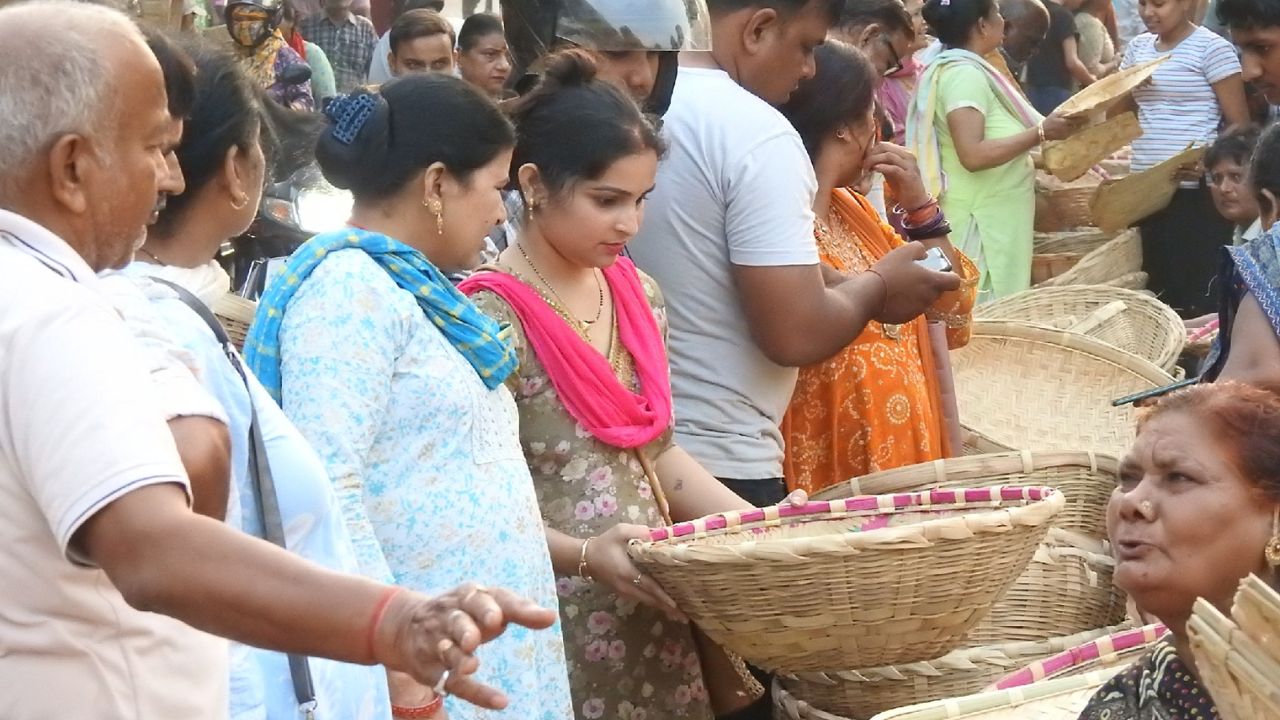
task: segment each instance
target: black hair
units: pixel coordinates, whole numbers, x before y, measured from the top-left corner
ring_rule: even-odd
[[[280,17],[282,23],[286,22],[296,25],[298,21],[298,17],[297,10],[292,0],[286,0],[281,4]]]
[[[1251,30],[1273,27],[1280,27],[1280,5],[1272,0],[1217,0],[1216,11],[1219,22],[1228,29]]]
[[[490,13],[476,13],[466,19],[458,35],[457,42],[458,48],[463,52],[467,52],[474,48],[482,38],[494,34],[504,34],[504,25],[499,17]]]
[[[968,42],[970,34],[979,21],[990,16],[996,8],[996,0],[927,0],[923,8],[923,16],[933,36],[949,47],[962,47]]]
[[[612,84],[595,79],[597,68],[591,54],[571,48],[548,56],[541,80],[534,90],[512,103],[509,109],[517,127],[517,141],[512,163],[511,182],[518,188],[518,169],[525,164],[534,164],[538,169],[542,180],[552,194],[557,194],[579,180],[600,178],[618,159],[647,150],[663,155],[665,147],[654,121],[643,113],[633,100]]]
[[[846,0],[707,0],[708,11],[714,16],[750,8],[767,8],[774,9],[784,16],[790,15],[800,11],[812,2],[818,2],[823,6],[827,14],[833,21],[838,18],[845,5]]]
[[[389,32],[389,42],[392,53],[397,53],[402,44],[419,38],[445,34],[449,39],[450,47],[454,45],[456,41],[455,32],[451,23],[436,11],[423,9],[409,11],[403,14],[393,23]]]
[[[191,114],[195,102],[196,86],[196,69],[192,59],[169,35],[162,31],[148,27],[143,29],[146,42],[160,65],[163,74],[169,113],[173,118],[185,118]]]
[[[1210,170],[1215,166],[1225,161],[1233,162],[1243,167],[1249,167],[1260,136],[1260,130],[1250,127],[1236,130],[1222,135],[1208,148],[1203,160],[1203,168]]]
[[[228,152],[233,148],[249,151],[254,142],[264,142],[262,92],[244,71],[242,62],[229,51],[200,38],[193,38],[184,42],[183,48],[193,63],[195,70],[193,102],[176,155],[186,183],[186,190],[183,194],[170,197],[155,224],[155,232],[162,237],[168,236],[200,190],[222,172]]]
[[[280,181],[288,178],[303,167],[313,163],[316,144],[321,132],[326,129],[324,116],[317,113],[296,110],[276,102],[263,94],[264,123],[262,138],[264,152],[268,157],[273,180]]]
[[[336,187],[350,190],[357,200],[381,200],[395,195],[416,175],[435,162],[443,163],[450,173],[464,182],[478,169],[493,161],[502,151],[512,148],[516,138],[511,123],[490,99],[461,79],[441,74],[414,74],[388,82],[379,91],[361,90],[352,95],[335,98],[326,109],[328,122],[316,145],[316,159],[326,179]],[[362,95],[371,96],[372,114],[363,122],[349,128],[334,120],[350,102]],[[338,137],[344,129],[353,133],[348,144]]]
[[[439,13],[443,13],[445,4],[444,0],[393,0],[391,17],[395,19],[407,12],[418,9],[432,10]]]
[[[909,38],[915,36],[914,23],[901,0],[847,0],[836,22],[836,27],[847,32],[874,24],[891,33],[903,33]]]
[[[877,79],[877,72],[865,55],[848,44],[831,40],[815,49],[815,76],[801,83],[785,104],[778,108],[797,130],[811,159],[816,162],[823,141],[839,128],[864,119],[874,104]]]
[[[1271,202],[1262,194],[1263,189],[1269,191],[1273,196],[1280,197],[1280,123],[1275,123],[1262,132],[1255,149],[1249,174],[1249,182],[1260,207],[1265,211],[1269,210],[1274,213],[1280,210],[1271,206]]]

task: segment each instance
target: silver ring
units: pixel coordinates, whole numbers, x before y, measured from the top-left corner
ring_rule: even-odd
[[[633,582],[634,585],[639,586],[641,585],[644,579],[644,575],[642,573],[637,575]]]
[[[442,696],[446,696],[445,686],[450,676],[450,669],[445,669],[441,677],[433,688],[433,692],[437,695]]]

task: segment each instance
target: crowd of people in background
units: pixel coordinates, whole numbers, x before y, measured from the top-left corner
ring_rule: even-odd
[[[1197,0],[1134,1],[1146,33],[1106,0],[700,0],[508,2],[455,23],[440,0],[399,0],[383,29],[354,0],[231,0],[208,11],[226,21],[216,38],[141,30],[123,13],[94,3],[27,0],[0,9],[0,539],[16,551],[0,557],[0,708],[17,720],[64,715],[68,693],[109,717],[593,720],[770,718],[763,678],[690,626],[661,586],[631,563],[626,547],[656,527],[720,512],[791,503],[852,476],[953,456],[960,444],[947,352],[967,343],[974,305],[1030,287],[1037,149],[1082,127],[1058,107],[1075,92],[1122,68],[1171,55],[1129,105],[1145,133],[1132,149],[1137,172],[1200,142],[1211,144],[1202,167],[1186,169],[1173,205],[1139,224],[1152,289],[1190,319],[1214,313],[1224,329],[1205,379],[1264,384],[1280,378],[1280,129],[1259,130],[1245,89],[1280,103],[1280,1],[1216,0],[1229,40],[1206,29]],[[354,202],[343,226],[305,240],[267,284],[241,355],[209,309],[233,288],[217,254],[249,227],[300,126],[324,179]],[[1275,425],[1275,393],[1229,383],[1180,395],[1144,424],[1111,508],[1116,528],[1151,522],[1167,500],[1148,480],[1170,435],[1205,443],[1205,427],[1248,415],[1253,429]],[[1255,545],[1277,501],[1269,459],[1233,471],[1232,499],[1262,489],[1231,543]],[[1098,717],[1138,720],[1143,671],[1160,687],[1182,648],[1172,646],[1098,699]],[[1128,572],[1129,592],[1174,625],[1190,603],[1174,572]],[[1215,600],[1259,558],[1241,558],[1197,578]]]

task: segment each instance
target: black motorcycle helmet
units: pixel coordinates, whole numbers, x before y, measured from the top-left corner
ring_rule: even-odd
[[[279,26],[283,13],[283,0],[228,0],[225,9],[226,28],[233,41],[238,45],[248,48],[255,48],[262,44]],[[254,15],[253,19],[247,21],[236,16],[243,14]]]
[[[500,0],[506,37],[514,60],[513,78],[517,79],[517,92],[530,86],[530,70],[540,57],[565,44],[597,51],[633,51],[660,52],[659,70],[654,89],[645,105],[647,110],[662,115],[670,103],[678,67],[678,52],[682,50],[711,50],[710,20],[705,0]]]

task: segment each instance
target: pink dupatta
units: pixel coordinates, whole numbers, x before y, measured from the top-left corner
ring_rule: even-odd
[[[608,360],[586,341],[531,288],[513,276],[502,272],[477,272],[458,286],[468,297],[481,290],[492,291],[508,303],[519,319],[531,347],[547,371],[552,384],[571,416],[603,444],[633,450],[657,439],[671,424],[673,416],[669,369],[663,340],[635,266],[627,258],[619,258],[618,262],[602,271],[613,295],[620,342],[633,355],[641,392],[633,394],[616,376]]]

